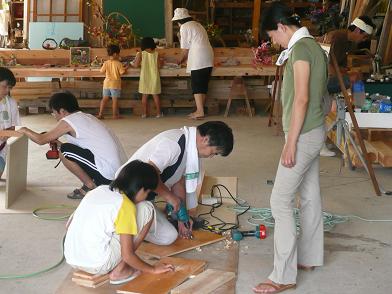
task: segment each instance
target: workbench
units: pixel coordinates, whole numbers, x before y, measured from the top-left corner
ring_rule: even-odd
[[[104,74],[100,73],[100,67],[81,66],[73,67],[69,66],[70,51],[62,49],[54,50],[10,50],[0,51],[0,55],[7,61],[14,55],[19,65],[10,68],[17,78],[23,79],[29,77],[42,77],[57,78],[58,81],[38,82],[18,82],[10,94],[17,100],[29,100],[30,106],[37,102],[37,98],[49,98],[51,94],[60,90],[72,91],[79,100],[81,107],[92,108],[98,107],[101,96]],[[219,104],[224,105],[230,93],[232,79],[237,76],[245,77],[245,83],[248,90],[249,99],[266,101],[269,97],[268,85],[270,78],[275,75],[275,66],[257,66],[252,65],[253,53],[251,48],[214,48],[215,57],[206,106],[210,114],[217,114],[219,110]],[[184,66],[176,69],[160,68],[162,87],[162,93],[161,97],[162,107],[194,107],[194,101],[191,90],[189,74]],[[135,114],[140,112],[139,105],[138,82],[140,68],[130,68],[123,76],[122,93],[119,103],[121,108],[132,108]],[[181,49],[177,48],[157,49],[162,59],[168,63],[175,63],[181,57]],[[91,60],[96,56],[100,59],[108,59],[106,48],[90,48]],[[120,51],[123,57],[135,56],[140,49],[134,48]]]

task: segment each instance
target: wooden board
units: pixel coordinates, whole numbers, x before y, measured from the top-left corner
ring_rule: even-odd
[[[26,190],[27,174],[28,146],[28,140],[27,136],[24,136],[9,140],[7,144],[6,175],[6,190],[4,196],[4,206],[1,208],[7,209],[11,206],[22,193]]]
[[[146,256],[149,256],[157,258],[161,258],[178,254],[182,252],[188,251],[198,247],[200,247],[220,241],[225,239],[225,237],[217,234],[206,231],[193,231],[193,240],[178,238],[173,244],[164,246],[158,245],[152,244],[154,243],[143,242],[138,249],[137,252]]]
[[[165,294],[170,292],[170,290],[176,287],[192,275],[203,269],[206,265],[207,261],[197,260],[193,260],[181,258],[166,257],[160,260],[160,263],[165,263],[174,265],[176,271],[157,275],[145,273],[143,273],[132,281],[118,289],[116,293],[135,294]]]
[[[171,294],[205,294],[212,293],[216,289],[222,285],[234,279],[236,275],[234,272],[228,272],[211,269],[207,269],[207,270],[199,274],[195,277],[185,282],[171,291]]]

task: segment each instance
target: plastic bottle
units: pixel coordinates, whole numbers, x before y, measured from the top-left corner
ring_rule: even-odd
[[[369,93],[366,93],[366,97],[361,109],[361,112],[367,112],[365,113],[369,112],[370,109],[372,105],[372,99],[370,98]]]
[[[355,107],[361,108],[365,100],[365,95],[366,97],[365,90],[365,86],[363,82],[361,81],[356,81],[353,85],[352,89],[353,93],[353,100]]]
[[[380,106],[379,111],[381,113],[390,113],[392,110],[392,105],[391,100],[387,98],[382,99],[379,108]]]

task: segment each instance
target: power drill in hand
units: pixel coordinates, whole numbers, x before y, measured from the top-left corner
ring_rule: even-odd
[[[50,149],[46,154],[46,158],[50,160],[55,159],[53,160],[59,159],[59,152],[57,147],[57,143],[54,141],[53,141],[49,143],[50,147]]]
[[[185,227],[189,230],[190,230],[190,226],[189,217],[187,210],[184,203],[181,203],[180,206],[179,210],[176,212],[174,212],[174,207],[169,203],[167,203],[166,206],[166,210],[168,214],[173,220],[177,220],[184,223]]]

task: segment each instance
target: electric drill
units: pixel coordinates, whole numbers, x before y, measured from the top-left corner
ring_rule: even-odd
[[[180,206],[179,210],[176,212],[174,212],[174,207],[169,203],[167,203],[166,206],[166,211],[167,211],[169,216],[171,216],[173,220],[179,220],[179,221],[184,223],[185,226],[189,231],[190,227],[189,216],[186,208],[184,203],[181,203]]]
[[[234,228],[231,232],[232,239],[235,241],[239,241],[248,236],[253,236],[257,238],[258,239],[265,239],[266,237],[266,227],[262,224],[255,227],[257,228],[253,231],[254,230],[248,231],[242,231],[235,229]]]
[[[54,159],[54,160],[59,158],[59,152],[57,148],[57,143],[54,141],[53,141],[49,143],[50,147],[51,150],[47,151],[46,156],[46,158],[50,160]]]

